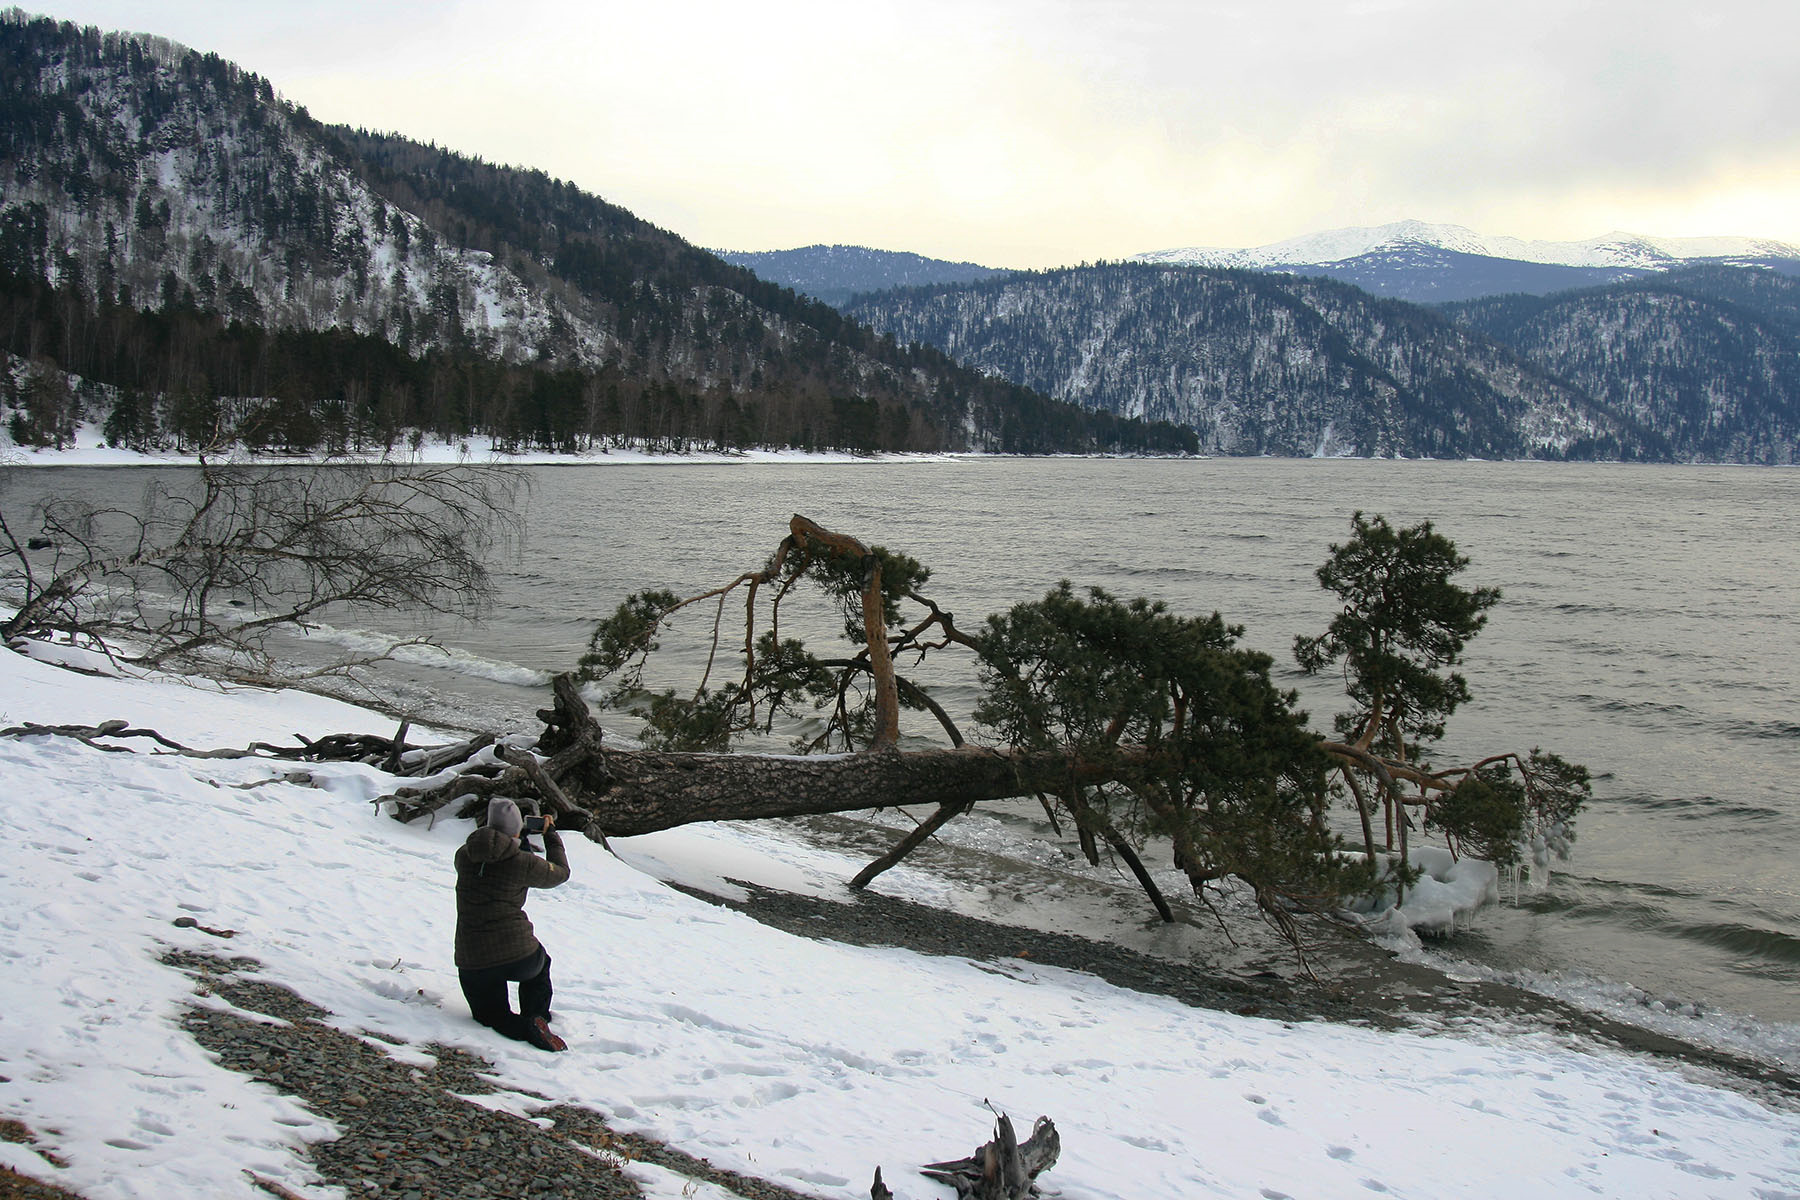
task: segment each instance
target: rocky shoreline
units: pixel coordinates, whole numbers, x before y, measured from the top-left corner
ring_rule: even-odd
[[[675,1147],[608,1127],[606,1114],[524,1095],[528,1118],[480,1102],[497,1091],[488,1062],[461,1049],[437,1045],[415,1047],[434,1061],[425,1069],[383,1052],[379,1041],[349,1035],[329,1025],[331,1014],[257,974],[256,962],[171,949],[164,961],[194,976],[197,993],[229,1004],[198,1003],[183,1017],[182,1027],[227,1066],[295,1098],[337,1126],[342,1135],[305,1151],[322,1179],[356,1196],[417,1200],[474,1200],[478,1197],[636,1197],[642,1192],[625,1170],[631,1162],[650,1163],[749,1200],[808,1200],[806,1194],[714,1166]],[[1459,983],[1427,968],[1393,962],[1365,941],[1347,937],[1326,948],[1334,967],[1329,978],[1311,978],[1303,971],[1213,972],[1072,934],[1021,928],[874,893],[837,901],[736,883],[731,897],[682,889],[801,936],[968,958],[998,970],[1057,968],[1085,972],[1132,991],[1166,996],[1189,1005],[1282,1021],[1322,1020],[1394,1029],[1444,1026],[1474,1020],[1503,1022],[1510,1028],[1551,1031],[1572,1042],[1659,1057],[1780,1107],[1800,1110],[1800,1080],[1774,1068],[1595,1017],[1565,1004],[1498,985]],[[292,1196],[266,1181],[265,1191]]]
[[[325,1183],[344,1188],[349,1195],[414,1200],[487,1200],[492,1197],[592,1197],[598,1200],[628,1200],[642,1194],[627,1172],[629,1163],[650,1163],[752,1200],[806,1200],[802,1193],[723,1169],[649,1138],[611,1130],[602,1114],[536,1097],[528,1118],[481,1103],[481,1097],[497,1093],[489,1062],[458,1048],[434,1044],[414,1048],[433,1061],[426,1068],[384,1053],[378,1040],[353,1036],[330,1025],[330,1013],[256,974],[257,961],[172,949],[163,960],[194,977],[198,996],[219,998],[230,1006],[196,1002],[183,1016],[182,1028],[226,1066],[296,1099],[337,1127],[341,1136],[309,1146],[305,1153]],[[277,1197],[294,1194],[273,1181],[252,1179]]]
[[[385,1052],[379,1039],[353,1036],[331,1025],[331,1014],[265,977],[254,960],[171,948],[162,961],[193,976],[197,1000],[182,1017],[181,1028],[227,1066],[294,1098],[335,1126],[340,1135],[303,1151],[322,1181],[351,1195],[411,1200],[584,1196],[625,1200],[643,1193],[627,1172],[631,1163],[651,1164],[748,1200],[808,1200],[806,1194],[722,1168],[653,1139],[610,1129],[603,1114],[506,1089],[504,1104],[483,1104],[482,1098],[500,1092],[487,1061],[449,1045],[411,1046],[405,1060]],[[1347,937],[1326,947],[1333,968],[1326,979],[1299,970],[1234,973],[1170,961],[1114,943],[1000,923],[875,893],[830,900],[735,883],[731,896],[682,889],[801,936],[967,958],[1007,972],[1047,967],[1085,972],[1132,991],[1167,996],[1184,1004],[1289,1022],[1320,1020],[1396,1029],[1440,1028],[1475,1019],[1557,1034],[1571,1043],[1654,1056],[1778,1107],[1800,1111],[1800,1079],[1773,1067],[1611,1022],[1559,1002],[1495,984],[1461,984],[1427,968],[1390,961],[1367,942]],[[61,1200],[74,1194],[19,1176],[0,1177],[0,1200]],[[278,1183],[252,1176],[252,1182],[283,1200],[298,1195]],[[416,1066],[421,1051],[431,1065]]]
[[[1500,983],[1458,981],[1428,967],[1402,962],[1359,936],[1321,924],[1312,925],[1308,951],[1317,975],[1290,956],[1286,970],[1221,972],[1152,955],[1113,943],[990,921],[867,891],[840,902],[733,882],[740,894],[725,896],[683,889],[793,933],[870,946],[888,946],[996,963],[1012,960],[1085,972],[1130,991],[1167,996],[1188,1005],[1283,1021],[1317,1020],[1395,1030],[1438,1031],[1462,1023],[1484,1021],[1523,1031],[1546,1031],[1578,1047],[1619,1050],[1662,1060],[1703,1075],[1708,1083],[1734,1088],[1774,1107],[1800,1112],[1800,1075],[1754,1059],[1671,1037],[1593,1013],[1565,1002]]]

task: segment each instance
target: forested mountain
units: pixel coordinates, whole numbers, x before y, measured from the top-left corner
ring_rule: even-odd
[[[1788,463],[1800,458],[1800,280],[1771,271],[1705,266],[1646,277],[1629,283],[1544,297],[1507,296],[1446,306],[1445,312],[1463,327],[1495,339],[1618,414],[1658,430],[1681,457],[1723,461]]]
[[[844,313],[722,260],[568,183],[386,135],[322,125],[228,61],[158,42],[13,13],[0,15],[0,404],[5,429],[20,443],[58,443],[79,419],[102,420],[117,444],[192,447],[225,438],[277,450],[349,449],[486,433],[515,447],[797,447],[849,449],[1554,456],[1792,462],[1800,452],[1800,282],[1768,270],[1712,266],[1666,271],[1588,291],[1477,300],[1438,312],[1319,278],[1163,264],[1116,264],[943,283],[862,298]],[[986,269],[838,246],[811,262],[893,274]],[[1611,243],[1582,253],[1675,253]]]
[[[965,287],[914,289],[860,298],[848,312],[901,340],[927,340],[962,360],[1076,404],[1190,424],[1207,451],[1224,453],[1526,456],[1787,463],[1800,460],[1800,281],[1765,268],[1705,266],[1549,297],[1509,296],[1434,309],[1378,297],[1329,279],[1130,263],[1020,275]]]
[[[1165,250],[1134,256],[1133,261],[1262,271],[1334,278],[1379,295],[1419,302],[1448,302],[1509,293],[1544,294],[1619,282],[1699,264],[1768,266],[1788,274],[1800,274],[1800,248],[1767,239],[1729,238],[1654,238],[1620,232],[1573,243],[1486,236],[1461,226],[1402,220],[1382,226],[1335,229],[1249,249],[1195,248]]]
[[[505,443],[563,448],[632,443],[662,448],[780,446],[867,450],[1184,450],[1194,444],[1186,430],[1150,428],[1060,403],[956,364],[932,347],[903,347],[564,182],[384,135],[322,126],[260,79],[219,58],[166,43],[12,13],[0,17],[0,344],[15,359],[5,387],[9,429],[26,442],[56,440],[83,405],[130,445],[192,444],[231,434],[274,448],[391,444],[409,429],[448,439],[489,432]]]
[[[877,250],[859,246],[816,245],[791,250],[759,252],[717,252],[723,260],[753,271],[757,276],[840,308],[855,294],[922,285],[973,282],[1005,273],[999,270],[965,262],[951,262],[910,253]]]
[[[926,340],[964,361],[1063,399],[1115,412],[1181,422],[1197,430],[1205,451],[1231,454],[1485,456],[1665,457],[1668,448],[1654,434],[1591,403],[1583,394],[1533,369],[1509,351],[1419,306],[1380,299],[1333,281],[1176,266],[1111,264],[1007,277],[974,285],[905,290],[860,299],[849,313],[903,340]]]
[[[1392,246],[1325,263],[1283,266],[1279,271],[1304,276],[1329,278],[1348,283],[1376,295],[1420,303],[1448,302],[1499,294],[1523,293],[1536,295],[1630,279],[1651,273],[1651,267],[1597,267],[1539,263],[1468,253],[1431,246]]]

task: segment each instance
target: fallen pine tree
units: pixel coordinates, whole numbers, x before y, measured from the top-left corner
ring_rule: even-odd
[[[931,573],[918,562],[796,517],[768,563],[701,594],[637,593],[598,625],[578,669],[555,677],[541,732],[478,736],[451,746],[408,746],[404,723],[392,739],[351,734],[239,751],[195,751],[122,723],[65,729],[25,725],[4,734],[62,733],[92,742],[149,736],[171,752],[363,761],[411,780],[375,801],[402,821],[479,814],[493,795],[513,796],[600,841],[708,821],[761,819],[927,805],[933,814],[850,882],[861,887],[982,801],[1035,797],[1056,836],[1073,835],[1091,863],[1108,850],[1131,870],[1164,920],[1173,913],[1141,855],[1150,838],[1163,842],[1198,899],[1238,880],[1282,932],[1294,938],[1293,912],[1330,909],[1371,889],[1390,851],[1404,853],[1409,829],[1435,828],[1457,847],[1502,860],[1529,837],[1566,842],[1588,786],[1586,770],[1543,752],[1491,754],[1469,765],[1431,766],[1425,753],[1468,690],[1451,668],[1499,593],[1460,589],[1451,579],[1467,562],[1427,524],[1401,532],[1357,514],[1352,542],[1335,547],[1319,579],[1345,601],[1325,635],[1296,643],[1305,670],[1341,664],[1355,709],[1339,718],[1340,738],[1320,737],[1270,677],[1271,658],[1238,645],[1241,632],[1218,616],[1178,617],[1160,603],[1062,586],[967,629],[922,590]],[[982,741],[966,740],[957,717],[901,668],[950,652],[972,660],[982,693],[970,714]],[[711,610],[699,636],[705,667],[697,687],[651,691],[644,670],[680,614]],[[824,658],[782,633],[783,611],[809,584],[840,618],[848,649]],[[791,754],[732,753],[733,739],[813,720],[818,730]],[[582,690],[597,685],[607,709],[635,711],[643,721],[637,745],[609,743]],[[1348,853],[1328,814],[1340,802],[1360,817],[1362,854]],[[742,599],[742,625],[725,620],[732,599]],[[1380,847],[1371,816],[1386,812]],[[902,710],[916,725],[902,745]]]
[[[1161,604],[1062,586],[967,630],[922,590],[931,573],[918,562],[796,517],[768,563],[700,594],[637,593],[597,626],[579,671],[558,675],[535,743],[499,746],[452,771],[382,797],[401,821],[448,809],[467,818],[500,793],[534,800],[595,837],[637,835],[702,821],[760,819],[927,805],[933,814],[851,882],[861,887],[981,801],[1035,797],[1057,834],[1068,828],[1092,863],[1107,848],[1129,867],[1164,920],[1172,913],[1140,855],[1147,838],[1163,838],[1198,898],[1234,879],[1248,885],[1264,913],[1292,937],[1291,912],[1327,908],[1370,887],[1380,867],[1371,814],[1378,803],[1387,811],[1384,850],[1404,852],[1408,830],[1423,825],[1495,858],[1534,835],[1567,838],[1587,787],[1587,772],[1550,754],[1501,752],[1467,766],[1431,767],[1424,752],[1468,690],[1452,667],[1498,592],[1460,589],[1451,579],[1467,562],[1427,524],[1401,532],[1357,514],[1354,539],[1334,552],[1320,579],[1347,601],[1323,637],[1299,641],[1297,654],[1308,671],[1342,661],[1356,710],[1338,722],[1352,736],[1328,740],[1308,729],[1292,695],[1270,682],[1270,658],[1237,645],[1242,631],[1212,616],[1178,617]],[[969,655],[984,690],[971,715],[985,737],[972,744],[953,715],[900,668],[949,651]],[[651,691],[643,673],[678,615],[692,611],[711,613],[699,632],[706,665],[697,687]],[[849,648],[827,659],[782,634],[784,605],[810,583],[836,608]],[[608,706],[635,710],[643,720],[640,746],[609,745],[581,690],[597,683]],[[734,738],[813,718],[824,726],[791,754],[731,753]],[[1364,853],[1347,855],[1327,809],[1341,800],[1360,815]],[[944,742],[930,747],[916,731],[901,745],[902,710]],[[725,620],[731,600],[742,600],[742,622]]]

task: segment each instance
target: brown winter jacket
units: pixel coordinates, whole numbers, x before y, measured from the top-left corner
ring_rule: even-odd
[[[511,963],[532,954],[540,947],[524,908],[529,888],[552,888],[566,881],[570,874],[561,838],[553,829],[544,834],[545,858],[522,850],[517,840],[487,826],[475,830],[455,854],[457,914],[454,960],[458,969],[478,969]]]

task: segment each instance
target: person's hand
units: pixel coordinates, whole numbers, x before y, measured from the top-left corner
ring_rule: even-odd
[[[548,832],[554,830],[556,821],[556,814],[553,812],[546,812],[543,818],[545,831]]]

